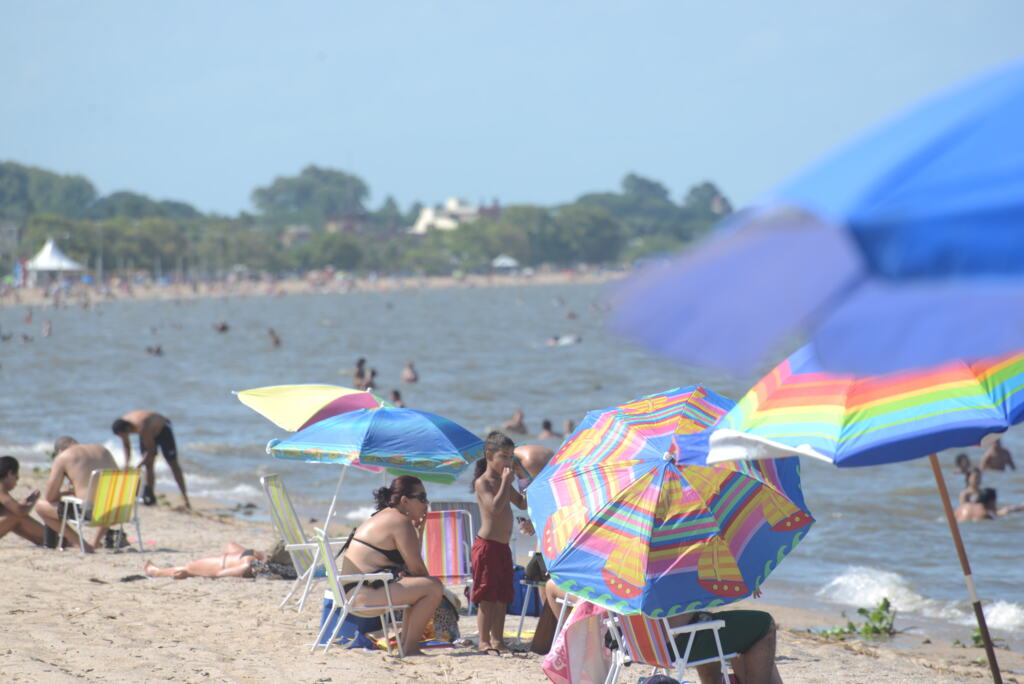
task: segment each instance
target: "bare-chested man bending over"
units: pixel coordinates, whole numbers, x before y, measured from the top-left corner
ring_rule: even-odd
[[[129,434],[136,432],[139,436],[139,444],[144,472],[143,504],[153,506],[156,502],[154,491],[155,478],[154,465],[158,445],[170,469],[181,492],[186,507],[191,508],[187,494],[184,476],[179,464],[175,440],[169,419],[153,411],[136,410],[125,414],[115,421],[112,426],[112,431],[122,439],[126,469],[130,467],[131,453]]]
[[[117,465],[109,451],[100,444],[80,444],[71,437],[65,436],[58,439],[54,446],[55,458],[52,465],[50,475],[42,495],[35,503],[35,510],[45,524],[55,532],[60,532],[62,507],[60,500],[62,495],[72,495],[87,501],[90,497],[89,484],[92,471],[99,469],[116,469]],[[92,544],[85,543],[87,552],[91,552],[102,540],[107,528],[98,528]],[[67,528],[64,535],[74,544],[78,542],[78,537],[72,528]],[[66,477],[71,482],[71,488],[61,490]]]

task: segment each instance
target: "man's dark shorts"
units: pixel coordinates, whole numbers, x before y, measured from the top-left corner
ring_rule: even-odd
[[[169,420],[155,439],[156,446],[168,462],[173,462],[177,461],[177,453],[175,440]],[[143,446],[141,434],[139,437],[139,445],[140,453],[144,454],[145,450]]]
[[[723,653],[744,653],[758,641],[769,633],[772,625],[772,617],[768,612],[745,610],[732,610],[730,611],[720,611],[708,614],[709,619],[723,619],[726,624],[720,631]],[[694,636],[694,644],[689,657],[691,661],[714,657],[718,654],[711,630],[700,630]],[[681,634],[675,637],[680,656],[684,653],[688,641],[691,635]]]

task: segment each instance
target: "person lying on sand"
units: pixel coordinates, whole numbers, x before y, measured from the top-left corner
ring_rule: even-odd
[[[267,556],[263,553],[230,541],[224,548],[221,554],[189,561],[185,565],[162,568],[147,560],[144,565],[144,573],[151,577],[171,577],[175,579],[185,579],[191,577],[207,577],[211,578],[234,577],[254,577],[253,565],[255,561],[266,561]]]

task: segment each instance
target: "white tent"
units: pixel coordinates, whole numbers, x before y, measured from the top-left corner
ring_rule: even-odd
[[[514,269],[519,267],[519,263],[515,258],[505,254],[501,254],[493,259],[491,266],[495,269]]]
[[[34,284],[37,280],[40,273],[80,272],[87,270],[84,266],[67,257],[59,248],[52,239],[48,239],[40,251],[25,264],[30,276],[30,281]]]

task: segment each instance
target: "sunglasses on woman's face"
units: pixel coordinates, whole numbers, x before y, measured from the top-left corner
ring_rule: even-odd
[[[428,503],[428,497],[425,491],[420,493],[411,495],[407,498],[413,499],[417,499],[424,503]]]

